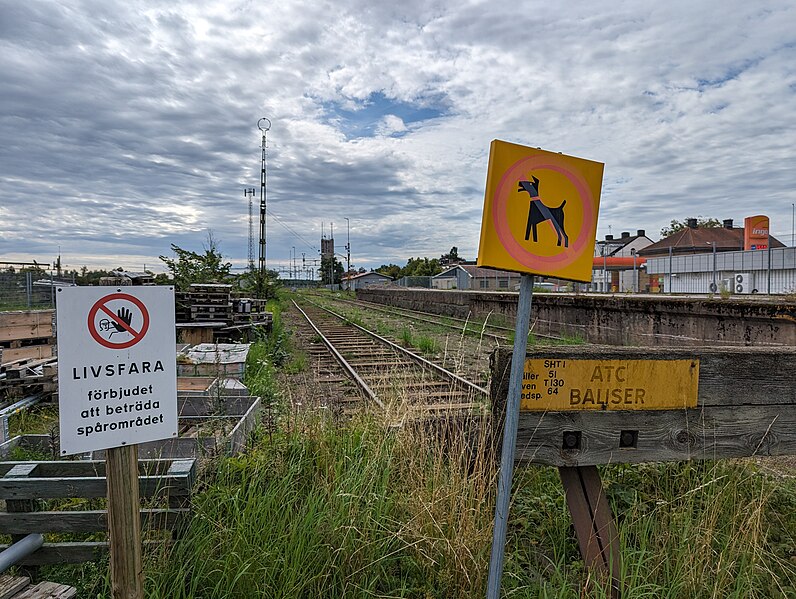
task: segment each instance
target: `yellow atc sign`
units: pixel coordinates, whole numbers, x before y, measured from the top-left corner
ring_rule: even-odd
[[[698,396],[699,359],[673,360],[635,360],[527,359],[525,363],[521,394],[520,409],[524,411],[610,410],[658,410],[696,408]]]
[[[581,282],[591,282],[593,255],[604,164],[501,141],[495,139],[491,145],[478,259],[478,265]]]

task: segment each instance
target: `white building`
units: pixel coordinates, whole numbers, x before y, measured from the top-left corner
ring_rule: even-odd
[[[781,247],[767,250],[736,251],[655,257],[647,257],[647,271],[650,277],[658,277],[664,288],[673,293],[710,293],[712,288],[719,292],[724,289],[736,294],[769,293],[773,294],[796,293],[796,247]],[[711,287],[715,280],[716,287]]]
[[[373,285],[384,285],[392,282],[392,278],[386,275],[373,271],[362,273],[354,275],[344,276],[342,280],[342,290],[354,290],[367,287]]]

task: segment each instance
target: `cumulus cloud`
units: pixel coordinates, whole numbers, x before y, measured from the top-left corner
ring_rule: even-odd
[[[439,255],[455,244],[466,257],[476,256],[489,143],[494,137],[606,162],[599,234],[643,228],[652,234],[673,219],[699,215],[737,219],[758,211],[771,215],[773,234],[789,241],[792,194],[790,171],[796,144],[796,50],[793,5],[779,2],[617,3],[596,8],[592,2],[578,1],[561,6],[539,2],[403,2],[396,6],[355,0],[344,2],[160,2],[92,0],[62,4],[35,0],[0,5],[0,255],[6,260],[54,260],[59,247],[67,265],[154,267],[172,243],[199,250],[209,228],[235,264],[246,264],[249,205],[243,187],[259,187],[260,138],[256,120],[265,115],[274,123],[268,134],[268,264],[287,264],[292,250],[316,257],[321,224],[335,222],[336,237],[348,217],[355,265],[370,267],[419,255]]]

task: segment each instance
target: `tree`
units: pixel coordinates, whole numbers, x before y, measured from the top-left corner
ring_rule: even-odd
[[[661,236],[665,238],[670,236],[688,227],[687,222],[690,219],[684,219],[683,221],[673,220],[671,221],[669,226],[661,229]],[[714,228],[723,227],[722,222],[714,218],[706,218],[701,216],[696,218],[698,228]]]
[[[238,285],[242,290],[256,298],[267,299],[275,297],[277,288],[279,287],[279,275],[276,270],[266,269],[264,277],[260,273],[258,269],[246,272],[237,278]]]
[[[207,241],[203,246],[204,252],[203,254],[183,249],[172,243],[171,250],[176,254],[176,258],[160,257],[170,272],[178,290],[187,291],[191,283],[226,283],[230,278],[231,263],[224,261],[217,244],[210,232]]]
[[[321,280],[324,285],[335,284],[341,283],[344,270],[343,265],[338,261],[336,257],[322,256],[321,260],[320,273]]]
[[[453,246],[450,251],[446,254],[442,255],[439,261],[441,265],[448,265],[457,264],[464,260],[459,255],[457,246]]]
[[[382,265],[376,269],[376,272],[386,275],[390,277],[394,280],[400,278],[401,267],[395,264],[391,264],[387,265]]]
[[[407,276],[433,276],[443,271],[439,260],[435,258],[430,260],[427,257],[423,258],[409,258],[406,266],[402,268],[399,274],[400,277]]]
[[[154,283],[157,285],[168,285],[172,283],[172,282],[168,275],[164,273],[157,273],[154,277]]]

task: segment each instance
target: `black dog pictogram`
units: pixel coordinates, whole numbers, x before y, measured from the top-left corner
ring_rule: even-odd
[[[531,176],[533,182],[527,181],[519,181],[519,185],[518,192],[527,191],[531,199],[530,203],[525,236],[525,240],[528,241],[532,229],[533,233],[533,241],[537,243],[537,228],[538,224],[549,220],[557,233],[558,239],[557,246],[561,246],[563,236],[564,247],[568,247],[568,237],[564,228],[564,208],[566,200],[563,201],[560,206],[553,208],[546,206],[541,200],[539,196],[539,190],[540,180],[533,176]]]

